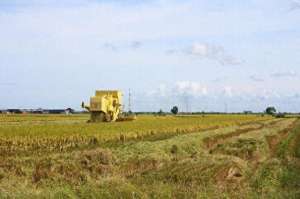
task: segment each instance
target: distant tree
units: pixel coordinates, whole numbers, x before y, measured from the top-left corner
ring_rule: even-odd
[[[171,111],[175,116],[178,112],[178,108],[179,107],[175,106],[171,109]]]
[[[157,113],[158,116],[165,116],[166,115],[161,108]]]
[[[243,112],[245,113],[244,114],[248,115],[246,114],[252,114],[254,112],[247,110]]]
[[[275,107],[267,107],[265,112],[270,115],[274,115],[276,112],[276,111]]]

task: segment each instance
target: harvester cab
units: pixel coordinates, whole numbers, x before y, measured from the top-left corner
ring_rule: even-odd
[[[90,113],[90,118],[89,122],[109,122],[120,121],[133,120],[136,118],[134,117],[129,117],[125,118],[121,113],[122,113],[122,95],[121,91],[113,90],[97,90],[94,96],[90,98],[90,105],[88,106],[83,103],[85,102],[82,102],[82,108],[83,108],[87,109]]]

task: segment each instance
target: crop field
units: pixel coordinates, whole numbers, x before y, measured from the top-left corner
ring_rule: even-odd
[[[28,114],[20,115],[0,115],[0,198],[300,198],[300,121],[297,117],[279,118],[257,115],[222,115],[160,116],[140,115],[136,121],[126,122],[87,124],[88,115],[32,115]]]

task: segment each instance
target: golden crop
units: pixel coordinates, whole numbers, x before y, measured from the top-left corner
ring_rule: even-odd
[[[166,136],[184,133],[189,133],[235,125],[239,125],[245,123],[266,120],[270,118],[254,115],[225,115],[169,116],[162,117],[146,116],[139,116],[137,121],[129,122],[103,123],[92,124],[86,123],[88,115],[73,115],[69,116],[63,115],[0,115],[0,154],[11,154],[17,152],[24,152],[28,153],[32,152],[51,151],[63,151],[74,148],[80,148],[95,145],[102,145],[134,140],[146,139],[152,136]]]

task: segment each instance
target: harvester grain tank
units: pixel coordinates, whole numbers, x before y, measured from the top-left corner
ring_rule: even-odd
[[[136,116],[131,116],[127,117],[122,115],[122,92],[117,90],[97,90],[94,96],[90,98],[90,106],[86,106],[83,101],[82,104],[82,108],[83,108],[87,109],[90,113],[90,118],[89,122],[106,122],[121,121],[125,121],[134,120]]]

